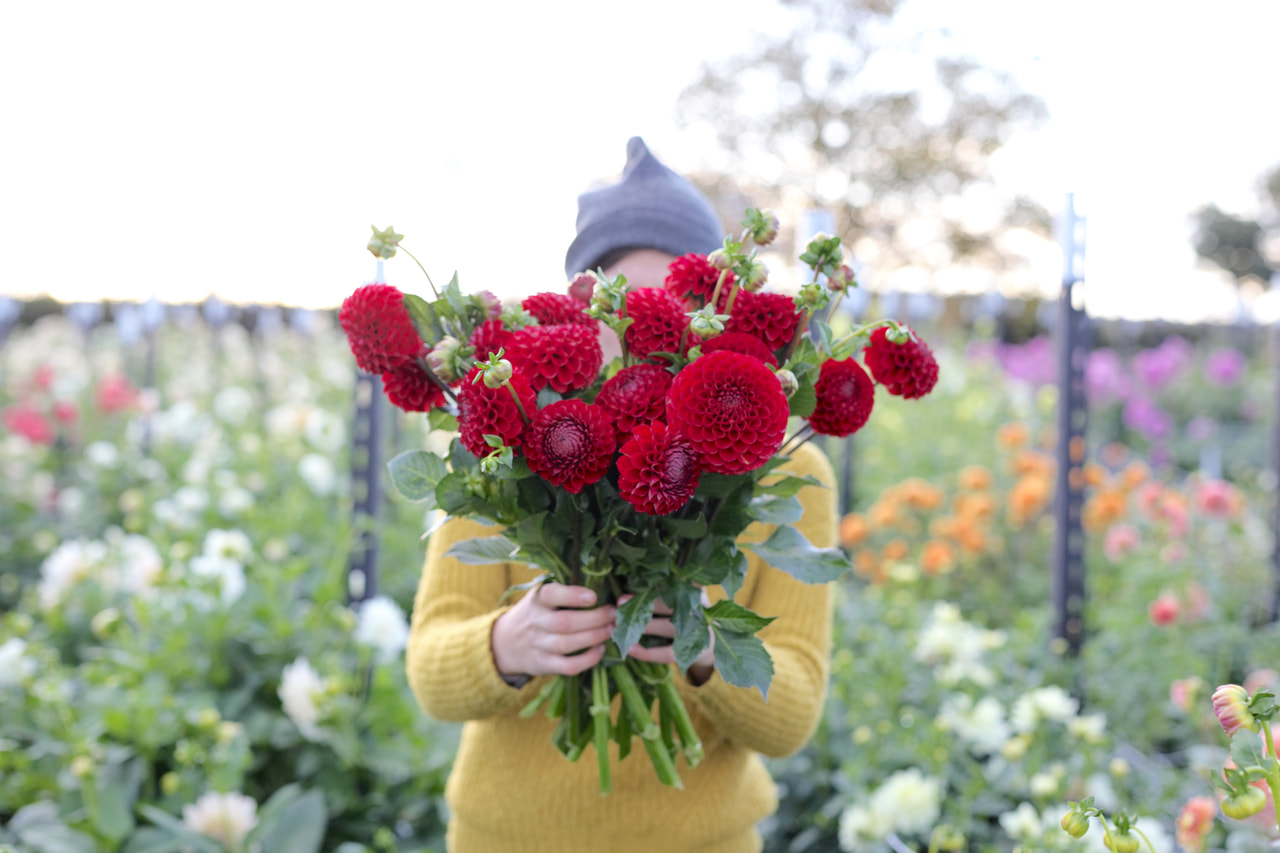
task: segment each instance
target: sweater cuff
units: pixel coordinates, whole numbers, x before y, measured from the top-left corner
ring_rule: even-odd
[[[479,703],[493,712],[487,716],[493,716],[521,709],[535,697],[544,679],[528,678],[517,687],[499,672],[493,659],[491,643],[493,624],[511,607],[505,606],[470,620],[475,632],[471,641],[462,645],[465,650],[464,660],[458,662],[465,672],[476,673],[479,677],[473,680],[480,691]]]

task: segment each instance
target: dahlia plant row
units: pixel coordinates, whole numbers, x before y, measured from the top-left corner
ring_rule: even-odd
[[[458,432],[445,459],[420,449],[399,455],[389,466],[399,492],[455,516],[481,517],[503,526],[499,535],[456,545],[449,555],[476,565],[516,559],[541,568],[543,579],[592,587],[600,604],[619,604],[610,655],[589,673],[553,678],[531,706],[562,720],[553,740],[573,760],[595,741],[602,792],[611,788],[607,740],[616,739],[624,751],[638,733],[661,781],[677,787],[676,754],[695,765],[702,749],[666,668],[627,657],[661,600],[674,609],[676,662],[684,672],[714,638],[718,670],[727,682],[767,694],[773,665],[756,632],[770,621],[733,602],[747,570],[746,548],[803,582],[827,582],[841,575],[849,564],[837,548],[816,548],[789,525],[801,515],[797,491],[815,480],[780,471],[792,451],[816,435],[847,436],[862,428],[872,412],[877,382],[890,394],[916,399],[931,391],[939,372],[932,351],[911,329],[892,320],[876,320],[838,334],[819,317],[856,285],[837,238],[818,234],[800,257],[813,276],[795,295],[766,291],[767,271],[754,250],[776,237],[778,221],[769,211],[748,210],[741,234],[707,256],[692,254],[674,260],[662,288],[630,289],[625,278],[598,271],[578,275],[565,292],[538,292],[505,309],[490,293],[464,294],[454,279],[429,301],[382,283],[361,286],[344,301],[339,316],[359,368],[380,375],[389,400],[406,411],[424,412],[434,427]],[[380,258],[394,257],[402,235],[376,229],[368,249]],[[777,526],[767,540],[750,546],[736,540],[753,521]],[[621,353],[605,362],[601,325],[617,335]],[[729,598],[707,607],[701,595],[705,585],[723,585]],[[624,699],[618,719],[591,713],[619,693]]]

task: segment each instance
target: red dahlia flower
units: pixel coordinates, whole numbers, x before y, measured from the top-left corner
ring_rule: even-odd
[[[725,332],[738,332],[750,334],[762,340],[769,350],[776,351],[788,345],[796,330],[801,315],[792,297],[777,293],[752,293],[741,289],[735,298],[730,317],[725,326]]]
[[[725,332],[704,342],[701,346],[703,354],[725,350],[748,355],[761,361],[774,368],[778,366],[776,357],[761,340],[753,335],[740,332]]]
[[[569,399],[551,403],[536,413],[530,423],[524,439],[524,453],[531,470],[553,485],[562,486],[571,493],[578,494],[584,486],[600,480],[609,468],[616,445],[611,419],[605,410],[577,399]]]
[[[814,384],[817,400],[815,408],[809,419],[810,426],[819,434],[840,437],[849,435],[864,426],[870,415],[874,402],[874,385],[869,375],[853,358],[839,360],[829,359],[822,363],[818,381]]]
[[[642,513],[662,515],[677,510],[688,501],[696,489],[700,473],[698,455],[689,441],[670,430],[660,421],[638,426],[620,450],[618,461],[620,495]]]
[[[665,398],[673,380],[672,373],[657,364],[646,363],[624,368],[613,377],[604,382],[594,402],[612,415],[619,442],[639,425],[648,423],[662,417],[665,410]]]
[[[646,359],[654,352],[676,352],[681,350],[681,342],[689,323],[683,304],[676,297],[664,290],[655,288],[645,288],[628,292],[626,296],[625,314],[634,321],[625,331],[625,342],[631,354],[641,359]],[[684,352],[701,341],[696,335],[689,334],[685,341]]]
[[[938,379],[939,368],[931,349],[908,328],[910,339],[900,345],[888,339],[886,327],[880,326],[873,331],[862,357],[875,380],[886,387],[889,393],[911,399],[922,397],[932,390]]]
[[[586,314],[583,303],[569,295],[550,292],[544,292],[531,295],[523,300],[522,308],[531,314],[543,325],[575,324],[589,327],[595,331],[598,322]]]
[[[404,304],[403,294],[393,286],[385,284],[369,284],[358,288],[343,301],[339,314],[339,321],[348,339],[349,345],[359,367],[367,372],[379,374],[387,372],[412,358],[418,353],[422,342]]]
[[[536,395],[519,370],[515,372],[507,386],[492,389],[486,386],[480,368],[474,368],[460,385],[457,399],[460,440],[466,449],[478,458],[486,457],[492,450],[483,437],[487,434],[500,436],[508,447],[519,447],[525,427],[525,418],[520,409],[530,415],[536,410]],[[512,389],[521,402],[519,407],[513,397]]]
[[[523,370],[531,386],[537,390],[549,385],[562,394],[587,387],[594,381],[603,363],[603,355],[595,328],[571,325],[531,326],[513,333],[507,355],[515,366]]]
[[[506,329],[501,320],[487,320],[476,327],[468,343],[476,349],[472,356],[478,361],[485,361],[500,350],[509,350],[514,333]]]
[[[709,302],[719,278],[721,271],[710,263],[705,255],[697,254],[687,254],[674,260],[668,267],[668,274],[664,281],[664,286],[667,291],[682,301],[693,301],[698,308]],[[728,272],[721,288],[719,301],[722,306],[727,298],[734,280],[733,272]]]
[[[704,470],[725,474],[745,473],[761,467],[781,447],[789,414],[787,401],[777,377],[759,360],[740,353],[721,351],[699,357],[676,375],[667,398],[667,422],[670,428],[690,441],[702,460]]]
[[[412,359],[382,374],[384,392],[393,405],[410,412],[425,412],[436,406],[442,406],[445,401],[444,392],[436,382],[432,380],[426,368],[416,359]]]

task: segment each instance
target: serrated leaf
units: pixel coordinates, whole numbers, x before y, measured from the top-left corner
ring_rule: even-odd
[[[683,586],[670,595],[674,598],[673,611],[673,624],[675,631],[673,650],[676,662],[682,673],[687,673],[688,668],[697,657],[709,644],[711,636],[701,601],[701,590],[690,586]]]
[[[444,336],[444,331],[433,307],[421,297],[414,294],[405,294],[403,302],[420,337],[426,342],[433,345],[441,340]]]
[[[753,634],[728,631],[712,623],[712,630],[715,635],[716,668],[727,683],[744,688],[755,687],[766,700],[773,673],[772,661],[761,640]]]
[[[748,566],[747,556],[739,550],[734,557],[734,563],[721,582],[722,586],[728,599],[732,601],[745,582]]]
[[[792,524],[799,520],[803,513],[803,509],[798,498],[794,496],[785,496],[765,495],[753,499],[750,506],[752,513],[757,521],[767,524],[778,525],[785,525]]]
[[[1241,729],[1232,736],[1230,744],[1230,753],[1231,757],[1238,767],[1244,769],[1251,767],[1265,767],[1267,759],[1264,754],[1264,745],[1261,735],[1249,729]]]
[[[444,460],[432,453],[422,450],[411,450],[400,453],[387,463],[393,486],[400,495],[411,501],[427,503],[426,509],[434,509],[436,505],[436,489],[440,482],[449,472]]]
[[[255,840],[259,841],[263,850],[269,850],[273,853],[317,853],[322,845],[328,822],[328,814],[323,795],[319,790],[310,790],[288,804],[278,818],[264,827],[261,832],[255,834]]]
[[[810,329],[817,341],[820,352],[826,353],[830,352],[833,341],[833,334],[829,324],[815,318],[810,321]]]
[[[733,632],[754,634],[772,622],[775,617],[764,617],[730,600],[723,600],[706,609],[705,617],[708,622],[721,628]]]
[[[754,491],[755,495],[791,496],[796,494],[807,485],[824,485],[816,478],[808,475],[802,476],[792,476],[788,475],[767,483],[761,482],[757,484]]]
[[[467,540],[454,544],[445,555],[462,563],[472,565],[489,565],[510,561],[515,553],[516,547],[504,534]]]
[[[754,552],[774,568],[784,572],[805,583],[823,583],[836,580],[850,568],[848,558],[837,548],[817,549],[800,533],[791,526],[780,527],[763,543],[743,543],[742,547]]]
[[[453,313],[454,317],[461,318],[465,318],[467,304],[466,299],[459,286],[457,273],[455,272],[450,281],[444,288],[443,296],[446,303]]]
[[[654,607],[658,594],[656,588],[649,588],[636,593],[627,601],[618,607],[615,625],[612,635],[613,640],[623,655],[639,640],[644,628],[652,618]]]

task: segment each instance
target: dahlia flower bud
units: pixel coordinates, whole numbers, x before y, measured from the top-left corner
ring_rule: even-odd
[[[1215,715],[1228,736],[1232,736],[1242,728],[1257,730],[1258,723],[1249,710],[1249,694],[1241,685],[1226,684],[1218,687],[1211,696]]]
[[[966,849],[966,840],[964,834],[959,828],[946,824],[942,824],[935,828],[930,836],[929,845],[931,850],[944,851],[948,853],[957,853]]]
[[[912,336],[909,329],[896,322],[890,322],[885,328],[885,338],[890,342],[896,344],[904,344],[910,341]]]
[[[716,337],[724,331],[725,325],[723,319],[725,315],[716,315],[712,306],[707,306],[703,309],[689,313],[690,321],[689,327],[691,332],[706,340]]]
[[[732,260],[729,254],[723,249],[715,249],[707,255],[707,260],[712,266],[721,271],[729,269],[732,265]]]
[[[1063,816],[1060,823],[1062,829],[1074,838],[1078,839],[1084,836],[1087,832],[1089,828],[1089,818],[1076,809],[1072,809]]]
[[[751,238],[757,245],[762,246],[770,244],[777,237],[780,225],[778,217],[771,209],[748,209],[745,218],[740,222],[750,233]]]
[[[78,755],[71,762],[70,769],[73,776],[78,779],[84,779],[92,775],[95,769],[94,760],[87,755]]]
[[[392,226],[382,231],[371,225],[373,234],[366,247],[374,256],[385,260],[393,258],[397,252],[398,244],[404,235],[395,233]]]
[[[822,286],[811,282],[802,285],[796,299],[797,307],[803,310],[817,311],[826,306],[830,298],[830,293]]]
[[[752,261],[750,266],[745,275],[740,278],[741,286],[748,291],[753,293],[758,292],[763,288],[767,281],[768,277],[768,269],[764,264]]]
[[[846,264],[842,264],[829,275],[826,282],[828,289],[834,293],[838,293],[846,291],[849,287],[856,287],[857,283],[854,271],[851,267]]]
[[[517,304],[502,306],[499,318],[506,330],[514,331],[538,324],[537,318],[521,305]]]
[[[485,317],[490,320],[499,319],[501,316],[503,308],[501,301],[495,294],[488,290],[482,290],[471,296],[477,305],[485,312]]]
[[[571,297],[585,305],[591,305],[597,279],[593,273],[587,272],[580,272],[568,283],[568,293]]]
[[[1258,814],[1266,805],[1267,800],[1266,793],[1262,788],[1254,786],[1247,786],[1244,790],[1236,792],[1224,799],[1221,804],[1221,809],[1226,816],[1236,820],[1243,820]]]
[[[464,346],[456,337],[446,335],[426,354],[426,362],[433,373],[447,384],[453,382],[465,375],[469,370],[469,365],[465,364],[469,348]]]
[[[775,373],[781,385],[783,392],[789,400],[796,391],[799,389],[798,380],[792,371],[785,369],[779,369]]]
[[[801,254],[800,260],[814,270],[830,276],[841,265],[843,258],[839,237],[835,237],[819,232],[812,237],[806,248],[805,252]]]
[[[510,381],[513,374],[513,368],[511,362],[506,359],[499,359],[491,363],[483,370],[483,382],[487,388],[496,389],[506,386]]]
[[[91,632],[98,640],[107,640],[114,632],[115,628],[121,624],[122,620],[120,612],[114,608],[106,608],[94,615],[90,623]]]

